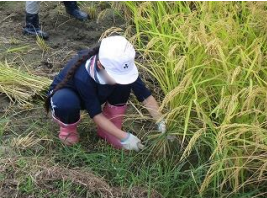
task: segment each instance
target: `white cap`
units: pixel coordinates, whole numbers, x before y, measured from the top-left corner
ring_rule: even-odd
[[[104,38],[101,42],[101,43],[99,51],[99,59],[100,63],[104,66],[106,71],[109,75],[116,83],[121,84],[130,84],[134,82],[135,82],[138,77],[138,70],[136,66],[134,61],[135,57],[135,51],[133,46],[125,37],[121,36],[109,36],[111,37]]]

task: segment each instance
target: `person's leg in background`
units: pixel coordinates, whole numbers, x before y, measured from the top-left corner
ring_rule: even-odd
[[[66,12],[75,18],[79,20],[84,21],[88,19],[89,18],[88,14],[87,14],[79,9],[79,8],[76,1],[63,1],[64,4],[66,9]]]
[[[26,1],[26,24],[24,28],[23,27],[23,32],[24,34],[38,36],[44,39],[46,39],[49,37],[47,33],[41,30],[40,26],[39,25],[39,18],[38,11],[39,13],[40,2],[36,1]]]
[[[127,85],[116,85],[116,87],[108,98],[108,99],[105,105],[104,104],[103,113],[107,119],[108,118],[117,128],[121,129],[122,128],[123,118],[125,114],[127,108],[126,104],[129,98],[131,90],[131,87]],[[118,149],[123,147],[122,146],[120,140],[106,131],[99,127],[98,128],[97,132],[100,137],[108,141],[113,147],[118,148]]]
[[[64,88],[55,92],[53,96],[52,95],[50,103],[51,101],[52,116],[54,120],[54,121],[58,123],[60,127],[59,138],[64,144],[68,145],[72,145],[78,142],[79,140],[79,135],[77,131],[77,126],[80,120],[80,117],[81,103],[80,99],[76,93],[70,89],[66,88]]]

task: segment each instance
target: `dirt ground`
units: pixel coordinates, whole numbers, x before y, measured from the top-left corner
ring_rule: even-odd
[[[96,5],[97,13],[104,13],[100,16],[85,22],[81,22],[69,16],[65,11],[64,5],[59,2],[42,2],[40,6],[40,11],[39,16],[42,29],[48,33],[49,33],[50,37],[46,42],[50,50],[43,54],[41,49],[38,49],[38,45],[36,45],[36,40],[32,37],[22,35],[22,28],[25,23],[25,2],[17,2],[15,3],[9,2],[7,3],[3,3],[0,7],[0,14],[1,18],[0,25],[1,30],[0,34],[1,52],[2,53],[11,48],[27,46],[22,58],[28,66],[31,65],[31,68],[36,70],[43,69],[50,69],[50,74],[60,69],[68,59],[81,49],[87,48],[95,44],[106,30],[114,26],[123,28],[124,24],[123,19],[112,10],[108,4],[101,6]],[[87,11],[89,6],[93,3],[87,2],[80,6],[82,10]],[[3,54],[1,58],[3,59]]]

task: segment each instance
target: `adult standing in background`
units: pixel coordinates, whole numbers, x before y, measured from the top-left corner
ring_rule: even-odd
[[[48,39],[49,35],[45,32],[41,30],[39,23],[39,16],[38,14],[40,5],[40,1],[26,1],[26,24],[24,28],[23,26],[23,34],[30,35],[38,36],[43,38],[44,39]],[[79,20],[84,21],[88,19],[89,18],[88,14],[87,14],[79,9],[79,8],[76,1],[63,1],[64,4],[66,9],[66,12],[75,18]]]

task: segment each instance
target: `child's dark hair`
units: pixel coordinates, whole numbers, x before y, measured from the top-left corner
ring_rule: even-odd
[[[68,81],[72,79],[75,74],[77,70],[82,64],[83,63],[91,57],[98,54],[100,46],[100,43],[94,47],[90,49],[89,48],[88,54],[85,55],[80,57],[74,65],[70,68],[65,77],[53,90],[53,92],[46,97],[44,106],[47,113],[49,113],[50,105],[50,98],[52,97],[54,93],[60,89],[61,89],[66,85]]]

